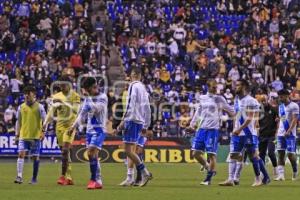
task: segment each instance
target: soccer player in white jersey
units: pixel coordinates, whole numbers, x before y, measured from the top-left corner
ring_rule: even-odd
[[[299,111],[299,107],[296,103],[292,102],[289,98],[290,92],[285,89],[278,92],[280,104],[279,107],[279,113],[280,121],[279,126],[277,132],[277,146],[279,166],[278,167],[278,177],[274,180],[281,181],[285,180],[284,173],[285,159],[286,151],[289,160],[291,164],[293,171],[292,180],[296,180],[298,175],[297,163],[296,152],[296,128],[298,119]]]
[[[87,95],[81,108],[76,120],[69,130],[69,134],[71,135],[77,126],[87,121],[86,134],[86,143],[88,150],[88,154],[90,165],[90,169],[91,177],[87,187],[87,189],[102,189],[102,182],[100,170],[100,164],[98,154],[102,147],[106,134],[107,108],[108,101],[107,96],[105,93],[100,92],[99,85],[96,79],[91,77],[87,77],[83,83],[83,87]]]
[[[230,116],[234,116],[234,108],[227,104],[225,98],[219,95],[216,95],[217,87],[217,83],[214,79],[208,80],[208,94],[200,96],[200,101],[199,106],[196,111],[189,126],[188,130],[195,130],[197,121],[201,119],[200,127],[196,134],[192,144],[193,155],[199,163],[203,165],[206,170],[207,168],[207,176],[205,180],[200,185],[210,185],[212,177],[216,174],[216,164],[217,160],[216,156],[218,147],[218,143],[220,124],[220,118],[223,111],[227,112]],[[207,154],[210,161],[208,165],[206,158],[204,157],[205,151]]]
[[[234,130],[231,137],[230,151],[230,155],[231,161],[229,164],[229,176],[228,180],[219,184],[221,186],[231,186],[238,185],[241,171],[243,166],[243,154],[244,150],[247,152],[252,163],[255,174],[255,181],[252,186],[258,186],[266,184],[270,182],[269,176],[265,168],[263,160],[259,157],[258,146],[258,140],[256,128],[255,126],[257,122],[256,118],[259,113],[259,104],[256,99],[255,99],[249,95],[249,83],[245,80],[238,80],[236,87],[236,96],[234,104],[236,115],[234,125]],[[263,175],[263,180],[261,177],[261,172]]]
[[[149,96],[147,92],[145,87],[141,81],[141,70],[138,68],[133,68],[131,71],[131,82],[128,89],[128,96],[126,104],[126,109],[121,122],[117,129],[119,131],[124,129],[123,136],[123,140],[125,148],[125,152],[128,158],[128,166],[132,167],[132,162],[136,167],[137,171],[141,173],[142,176],[141,181],[139,186],[145,186],[152,177],[151,173],[147,170],[143,162],[136,153],[136,147],[138,140],[141,135],[145,135],[147,130],[150,125],[151,121],[151,112],[149,100]],[[119,185],[125,186],[129,186],[134,184],[134,180],[128,180],[128,177],[124,182]]]

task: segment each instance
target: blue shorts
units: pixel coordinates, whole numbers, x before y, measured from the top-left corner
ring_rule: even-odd
[[[215,129],[199,129],[199,130],[196,134],[194,139],[193,140],[191,149],[197,151],[201,151],[213,154],[216,154],[218,149],[218,143],[219,131]]]
[[[147,141],[147,137],[140,135],[142,136],[139,136],[137,143],[137,145],[143,148],[145,145]]]
[[[126,143],[132,143],[137,144],[139,137],[140,137],[143,126],[142,124],[139,124],[132,121],[125,121],[125,127],[123,135],[123,142]]]
[[[102,146],[104,141],[106,137],[106,135],[102,130],[101,132],[93,133],[87,133],[86,136],[86,144],[87,148],[91,147],[95,147],[99,149],[100,151],[102,148]]]
[[[288,152],[289,153],[296,153],[296,137],[294,136],[287,136],[289,137],[282,136],[278,136],[277,139],[277,150],[283,150]]]
[[[18,152],[24,151],[28,151],[33,156],[39,156],[40,154],[41,145],[41,141],[38,139],[30,140],[26,140],[20,139],[18,143]]]
[[[253,153],[254,151],[258,149],[258,137],[253,135],[254,136],[239,136],[233,135],[232,137],[231,135],[230,148],[230,153],[241,153],[245,150],[249,153]]]

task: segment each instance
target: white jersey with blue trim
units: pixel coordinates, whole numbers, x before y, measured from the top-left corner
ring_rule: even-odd
[[[136,123],[141,124],[144,126],[142,127],[146,129],[150,126],[151,120],[151,111],[149,99],[149,95],[143,83],[139,81],[133,81],[129,86],[128,90],[128,94],[126,102],[126,109],[124,115],[124,121],[132,121]]]
[[[76,120],[75,121],[75,125],[79,125],[79,123],[87,123],[86,126],[86,132],[89,134],[93,134],[98,132],[97,128],[98,129],[101,128],[105,133],[106,129],[107,115],[107,110],[108,100],[107,95],[103,93],[102,93],[96,97],[90,98],[92,97],[86,97],[80,109],[80,111]]]
[[[236,115],[234,126],[234,130],[236,130],[240,128],[242,124],[246,121],[247,117],[247,112],[255,112],[255,113],[259,112],[260,106],[260,105],[256,99],[249,95],[247,95],[241,99],[237,96],[235,99],[234,104]],[[239,136],[243,136],[251,134],[252,135],[257,136],[256,123],[257,119],[254,117],[245,129],[242,130]]]
[[[201,95],[199,99],[200,100],[199,105],[194,115],[190,124],[190,126],[194,127],[199,119],[201,120],[200,128],[203,129],[219,129],[220,127],[220,118],[222,114],[222,110],[226,110],[228,112],[233,114],[234,112],[234,108],[227,103],[224,97],[223,97],[219,95],[207,94],[205,95]]]
[[[293,115],[299,115],[299,108],[298,104],[294,102],[291,102],[287,105],[281,104],[279,107],[279,111],[280,121],[277,135],[280,136],[284,136],[286,132],[285,124],[283,123],[288,123],[288,125],[291,125],[292,121]],[[295,126],[292,131],[291,134],[294,136],[296,136],[296,127],[298,126]],[[285,110],[280,110],[283,109]]]

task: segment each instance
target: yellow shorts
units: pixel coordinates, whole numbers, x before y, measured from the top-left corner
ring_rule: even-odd
[[[61,128],[59,129],[57,129],[56,132],[57,141],[59,146],[63,146],[64,143],[68,143],[72,144],[74,140],[75,134],[75,132],[73,132],[71,136],[68,135],[67,132],[68,134],[68,129],[63,128],[63,129]]]

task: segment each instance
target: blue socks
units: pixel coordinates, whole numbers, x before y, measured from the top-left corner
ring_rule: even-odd
[[[91,180],[96,181],[97,175],[98,166],[98,162],[97,158],[93,157],[91,157],[89,158],[90,164]]]
[[[297,163],[297,162],[293,160],[294,161],[290,161],[291,163],[292,168],[294,173],[298,172]]]
[[[137,170],[140,171],[144,170],[145,169],[145,165],[142,163],[137,166],[136,167]]]
[[[141,162],[143,162],[144,158],[144,157],[143,153],[139,153],[141,154],[138,154],[139,159],[140,157]]]
[[[260,170],[262,173],[264,177],[264,179],[269,179],[269,176],[264,164],[264,161],[261,159],[258,160],[258,161],[260,169]]]
[[[260,167],[259,160],[257,158],[253,158],[252,161],[252,163],[255,174],[257,177],[260,176]]]
[[[33,174],[32,179],[35,180],[37,179],[39,169],[39,165],[40,161],[38,160],[34,160],[33,165]]]
[[[208,171],[207,174],[207,176],[205,180],[203,181],[206,182],[208,182],[206,181],[211,182],[212,177],[216,174],[216,171]]]

